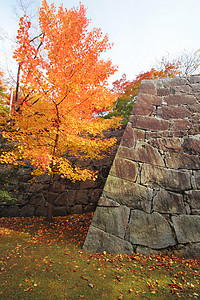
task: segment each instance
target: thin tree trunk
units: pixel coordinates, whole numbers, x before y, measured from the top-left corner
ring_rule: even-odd
[[[53,212],[53,199],[54,201],[53,192],[53,177],[51,177],[50,186],[49,184],[49,189],[47,197],[47,220],[50,221],[52,220]]]
[[[18,107],[19,93],[19,80],[20,74],[21,64],[19,63],[17,74],[17,75],[16,90],[14,102],[14,110],[17,111]]]

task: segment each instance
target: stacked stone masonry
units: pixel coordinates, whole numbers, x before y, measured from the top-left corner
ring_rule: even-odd
[[[112,148],[110,153],[102,159],[98,160],[93,160],[91,159],[84,162],[78,162],[73,159],[80,167],[86,167],[94,171],[98,171],[98,177],[96,181],[77,182],[73,183],[64,178],[56,177],[53,186],[53,191],[51,195],[53,199],[53,216],[64,216],[70,214],[80,214],[86,212],[94,211],[96,207],[114,158],[125,128],[123,125],[122,128],[116,131],[112,130],[105,133],[105,138],[115,137],[117,140],[117,144]],[[16,217],[47,216],[47,198],[50,176],[44,175],[38,177],[35,182],[31,182],[32,178],[31,173],[31,168],[27,166],[25,167],[21,167],[15,170],[14,176],[17,180],[17,182],[9,187],[10,191],[11,192],[15,191],[15,195],[18,200],[16,204],[4,204],[1,198],[0,200],[0,217]],[[0,170],[0,175],[4,174],[8,167],[6,166]]]
[[[135,250],[142,254],[171,253],[182,256],[200,259],[200,76],[192,76],[185,78],[169,78],[142,82],[139,94],[116,155],[97,207],[84,245],[85,249],[93,252],[124,253],[130,254]]]

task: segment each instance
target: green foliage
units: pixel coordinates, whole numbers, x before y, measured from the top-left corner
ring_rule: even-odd
[[[118,98],[112,111],[111,111],[103,117],[106,119],[108,119],[114,116],[116,117],[118,116],[122,117],[121,123],[123,124],[127,124],[133,108],[134,104],[135,101],[132,98],[124,96],[122,96]]]
[[[18,184],[18,181],[16,177],[16,170],[14,169],[8,169],[7,167],[5,171],[3,167],[2,167],[0,171],[0,202],[4,204],[14,204],[18,201],[17,199],[10,190],[13,186]]]
[[[0,202],[3,204],[15,204],[17,202],[17,198],[16,198],[9,192],[5,190],[0,190]]]
[[[0,115],[4,116],[8,115],[8,114],[10,110],[6,102],[6,98],[7,96],[5,92],[6,88],[2,86],[4,85],[3,84],[1,79],[0,77]],[[2,74],[0,71],[0,76],[1,78],[1,73]]]

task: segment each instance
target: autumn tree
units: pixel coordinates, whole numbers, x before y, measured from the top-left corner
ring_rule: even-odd
[[[114,116],[122,117],[122,124],[126,124],[132,111],[135,99],[138,94],[140,86],[142,80],[163,78],[175,76],[179,71],[179,65],[166,64],[163,68],[158,71],[153,68],[150,71],[137,75],[135,79],[131,81],[126,79],[125,73],[120,80],[116,80],[113,84],[113,91],[117,93],[118,97],[111,110],[106,113],[103,110],[102,116],[107,119],[108,119]]]
[[[16,104],[15,110],[11,111],[8,122],[9,126],[5,127],[3,134],[14,146],[13,150],[2,154],[0,162],[15,165],[22,164],[28,160],[34,168],[33,175],[49,174],[50,178],[48,202],[48,219],[52,218],[52,201],[51,196],[52,184],[56,174],[73,181],[91,179],[95,180],[96,174],[88,169],[82,169],[77,165],[72,164],[68,157],[72,156],[82,160],[92,158],[99,159],[116,143],[114,138],[104,139],[103,131],[117,126],[117,119],[111,119],[107,120],[97,117],[95,111],[100,110],[104,107],[110,107],[117,97],[108,87],[108,77],[116,71],[110,60],[105,61],[101,58],[101,54],[111,47],[107,35],[104,36],[99,28],[88,30],[90,22],[86,16],[86,10],[83,5],[68,10],[60,6],[57,10],[54,4],[50,6],[43,0],[39,15],[39,24],[41,32],[37,37],[37,42],[33,43],[29,35],[31,24],[26,15],[21,18],[17,37],[19,45],[13,55],[20,66],[19,81],[20,97]]]

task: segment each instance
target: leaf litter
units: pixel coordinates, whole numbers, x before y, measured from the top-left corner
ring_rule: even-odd
[[[43,217],[21,218],[0,218],[0,279],[0,299],[42,299],[46,297],[52,299],[110,299],[111,295],[113,299],[169,299],[200,299],[200,273],[199,261],[182,259],[174,256],[154,255],[146,257],[139,254],[127,255],[114,255],[106,253],[91,253],[84,251],[82,247],[92,218],[93,212],[80,215],[72,215],[64,217],[56,217],[49,223]]]

